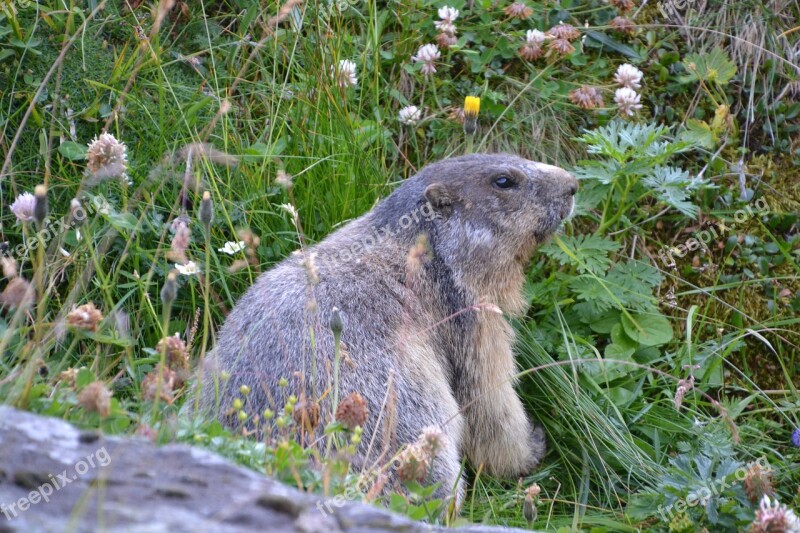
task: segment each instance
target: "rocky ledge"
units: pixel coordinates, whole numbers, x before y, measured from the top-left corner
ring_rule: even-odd
[[[158,446],[143,439],[108,437],[80,430],[66,422],[0,406],[0,532],[36,531],[172,532],[192,531],[239,532],[252,531],[326,533],[387,531],[391,532],[446,531],[442,529],[422,524],[366,504],[353,502],[327,508],[319,497],[300,492],[206,451],[185,445]],[[509,531],[499,528],[475,525],[456,529],[460,532]]]

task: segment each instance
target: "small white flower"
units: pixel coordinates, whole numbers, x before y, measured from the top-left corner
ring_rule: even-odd
[[[642,104],[640,102],[640,95],[633,90],[627,87],[623,87],[616,90],[614,99],[621,113],[626,114],[630,116],[634,115],[635,111],[642,108]]]
[[[542,32],[538,30],[534,29],[532,30],[527,30],[526,35],[526,43],[530,45],[540,46],[544,43],[546,39],[546,35]]]
[[[444,6],[438,10],[438,15],[441,20],[434,22],[436,29],[447,34],[454,35],[457,31],[454,21],[456,20],[460,12],[454,8],[448,6]]]
[[[190,261],[185,264],[181,265],[182,264],[175,264],[175,267],[181,275],[192,276],[200,273],[200,270],[197,264],[193,261]]]
[[[63,257],[70,257],[70,253],[62,247],[59,247],[59,251]]]
[[[438,13],[439,17],[442,21],[446,21],[452,23],[457,19],[459,15],[459,11],[453,7],[446,6],[439,8]]]
[[[235,242],[230,241],[226,242],[223,248],[219,248],[218,251],[229,255],[233,255],[246,248],[245,241],[241,241]]]
[[[357,85],[358,82],[356,72],[356,65],[353,61],[347,60],[340,60],[338,63],[338,67],[331,66],[331,71],[332,75],[340,87],[344,88]]]
[[[622,64],[617,70],[614,77],[614,81],[621,86],[631,89],[637,89],[641,88],[641,82],[643,75],[642,71],[630,64]]]
[[[20,222],[29,222],[33,220],[34,210],[36,200],[33,194],[26,192],[19,195],[9,208]]]
[[[441,32],[453,35],[458,32],[456,26],[452,23],[448,21],[435,21],[434,24],[437,30]]]
[[[437,45],[433,44],[427,44],[420,47],[416,55],[412,57],[412,61],[423,63],[421,71],[425,76],[436,72],[436,68],[434,62],[440,58],[441,54]]]
[[[421,118],[421,111],[417,106],[411,105],[403,108],[399,111],[399,119],[401,123],[412,126],[416,124]]]

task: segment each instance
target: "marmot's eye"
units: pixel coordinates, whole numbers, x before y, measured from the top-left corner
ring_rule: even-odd
[[[511,178],[505,175],[501,175],[495,179],[493,183],[497,187],[501,189],[507,189],[515,186],[516,185],[515,181]]]

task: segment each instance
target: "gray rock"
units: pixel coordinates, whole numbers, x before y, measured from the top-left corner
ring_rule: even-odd
[[[320,497],[300,492],[201,449],[183,445],[158,446],[144,439],[109,437],[79,430],[62,420],[43,417],[0,405],[0,532],[37,531],[48,532],[89,531],[150,533],[196,531],[233,532],[259,531],[317,533],[362,532],[430,532],[444,529],[416,522],[382,509],[361,503],[349,502],[340,507],[330,505],[331,513],[327,513]],[[500,531],[504,529],[476,525],[457,529],[469,533]]]

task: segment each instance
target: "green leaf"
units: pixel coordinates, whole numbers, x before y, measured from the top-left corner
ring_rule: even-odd
[[[716,145],[717,138],[711,128],[706,122],[695,119],[689,119],[686,125],[686,129],[681,132],[680,137],[682,139],[710,150],[714,148]]]
[[[95,376],[89,369],[85,368],[81,368],[78,372],[76,379],[76,388],[81,389],[96,380]]]
[[[606,34],[592,30],[585,30],[584,32],[588,39],[595,41],[601,45],[609,48],[634,60],[642,61],[644,58],[638,52],[628,45],[618,42]]]
[[[690,54],[684,58],[683,65],[687,73],[686,75],[679,78],[680,83],[688,83],[701,80],[708,82],[712,82],[722,85],[727,84],[735,75],[737,70],[736,65],[722,48],[716,47],[708,53]]]
[[[561,236],[545,246],[541,247],[540,251],[564,265],[575,265],[580,273],[590,272],[596,274],[602,274],[607,270],[611,263],[608,255],[619,250],[620,244],[597,235],[589,234],[576,236]]]
[[[699,211],[698,207],[687,200],[691,192],[700,188],[705,185],[705,180],[697,177],[691,177],[687,171],[678,168],[667,166],[656,166],[650,175],[642,179],[642,183],[654,191],[655,195],[658,199],[692,218],[697,218]]]
[[[109,221],[116,230],[126,230],[133,231],[139,228],[140,224],[138,218],[132,213],[119,213],[113,212],[106,215]]]
[[[602,334],[610,334],[615,325],[619,325],[620,313],[616,311],[612,311],[599,319],[589,324],[590,327],[594,332]]]
[[[625,333],[633,340],[645,346],[655,346],[662,345],[670,341],[673,336],[673,330],[667,318],[660,314],[650,314],[632,313],[629,319],[628,315],[622,314],[621,321]]]
[[[64,157],[72,161],[81,160],[86,159],[87,150],[87,146],[83,144],[71,141],[65,141],[60,144],[58,148],[59,153]]]
[[[625,333],[621,323],[619,323],[614,327],[612,328],[610,336],[613,344],[625,350],[631,350],[631,356],[638,346],[637,342],[633,340],[627,335]]]
[[[604,353],[605,358],[611,360],[626,361],[630,361],[633,354],[635,350],[621,345],[612,343],[606,346]]]

